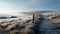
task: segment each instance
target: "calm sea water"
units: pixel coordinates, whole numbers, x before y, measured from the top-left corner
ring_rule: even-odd
[[[3,18],[5,19],[1,18],[0,19],[1,20],[8,20],[15,19],[13,20],[21,19],[25,17],[31,17],[32,19],[32,15],[24,14],[20,15],[18,15],[17,18]]]

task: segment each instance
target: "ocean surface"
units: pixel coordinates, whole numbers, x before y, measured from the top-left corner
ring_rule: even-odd
[[[13,16],[17,16],[17,18],[9,18],[12,16],[10,15],[11,16],[5,15],[3,15],[9,17],[7,18],[0,18],[0,22],[2,19],[3,21],[6,20],[14,20],[21,19],[27,17],[31,17],[32,19],[32,15],[25,14],[22,14],[18,15],[12,15]],[[2,17],[1,15],[0,17]]]

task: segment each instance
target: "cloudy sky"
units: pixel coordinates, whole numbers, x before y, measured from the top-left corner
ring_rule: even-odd
[[[33,11],[38,10],[36,11],[43,10],[60,10],[60,0],[0,0],[0,14],[3,13],[3,14],[6,13],[7,14],[15,12],[22,12]]]

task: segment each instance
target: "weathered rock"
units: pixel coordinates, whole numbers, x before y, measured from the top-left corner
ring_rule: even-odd
[[[33,30],[27,29],[23,29],[19,31],[20,33],[21,34],[35,34]]]

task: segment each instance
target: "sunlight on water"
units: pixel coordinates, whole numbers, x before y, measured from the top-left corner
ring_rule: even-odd
[[[0,18],[0,21],[4,21],[7,20],[5,21],[14,20],[25,18],[27,17],[28,19],[28,17],[32,19],[32,15],[25,14],[24,14],[17,15],[17,18],[11,18],[11,16],[9,17],[8,15],[7,18]],[[4,16],[5,16],[5,15],[4,14]],[[15,15],[14,14],[14,16],[15,16]]]

